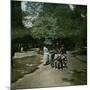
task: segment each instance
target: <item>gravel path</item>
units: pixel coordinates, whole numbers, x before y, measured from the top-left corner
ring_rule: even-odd
[[[30,74],[25,75],[24,77],[20,79],[16,82],[12,84],[12,88],[15,90],[16,88],[21,89],[36,88],[50,87],[54,86],[52,87],[63,86],[74,85],[70,82],[64,81],[63,78],[68,78],[69,80],[73,72],[72,71],[73,69],[77,69],[80,70],[86,67],[86,65],[82,63],[82,65],[80,61],[76,60],[76,58],[72,56],[68,53],[68,61],[69,59],[68,64],[68,68],[66,68],[63,70],[55,70],[55,69],[50,67],[50,65],[44,66],[42,64],[38,67],[40,68],[34,72]]]
[[[14,58],[13,56],[14,59],[19,58],[21,58],[29,56],[37,55],[37,52],[33,51],[29,51],[20,53],[19,52],[15,53]]]

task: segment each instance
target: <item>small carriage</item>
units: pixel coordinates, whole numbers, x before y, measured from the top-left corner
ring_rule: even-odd
[[[64,69],[62,68],[67,67],[67,56],[64,54],[55,54],[53,59],[52,57],[51,63],[50,61],[51,67],[53,67],[57,69]]]

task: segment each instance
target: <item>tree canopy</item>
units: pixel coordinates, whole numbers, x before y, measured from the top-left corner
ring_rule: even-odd
[[[13,26],[19,27],[14,30],[13,29],[14,35],[11,36],[19,36],[30,35],[35,39],[47,39],[49,38],[53,40],[55,39],[59,39],[68,38],[72,41],[76,42],[77,43],[82,43],[82,44],[86,42],[87,40],[87,15],[87,7],[83,5],[71,5],[73,8],[70,7],[70,5],[66,4],[45,3],[37,2],[26,2],[25,5],[26,6],[25,10],[22,10],[21,7],[21,2],[16,3],[15,1],[14,4],[12,3],[12,25],[14,29],[16,28]],[[16,31],[16,35],[15,33]],[[21,28],[22,27],[24,28]],[[77,38],[79,39],[76,39]]]

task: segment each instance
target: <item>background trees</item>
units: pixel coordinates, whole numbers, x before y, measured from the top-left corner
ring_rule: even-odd
[[[69,5],[57,4],[43,3],[37,2],[39,3],[33,2],[25,2],[25,10],[21,9],[21,2],[14,2],[16,1],[12,2],[12,34],[12,38],[17,38],[21,37],[21,39],[24,38],[24,40],[24,41],[22,40],[23,43],[26,40],[25,37],[29,36],[27,37],[29,38],[27,43],[29,42],[35,44],[32,42],[37,42],[37,45],[34,45],[37,47],[43,45],[44,42],[50,40],[50,43],[52,40],[52,43],[55,47],[57,44],[58,48],[61,44],[64,44],[68,49],[77,48],[83,47],[86,46],[87,40],[87,8],[86,6],[76,5]],[[38,45],[39,42],[42,45]]]

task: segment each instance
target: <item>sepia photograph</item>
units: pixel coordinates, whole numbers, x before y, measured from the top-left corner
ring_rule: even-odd
[[[87,85],[87,5],[66,4],[56,3],[37,2],[29,1],[19,1],[11,0],[11,90],[22,89],[40,88],[55,87],[72,86],[83,85]]]

